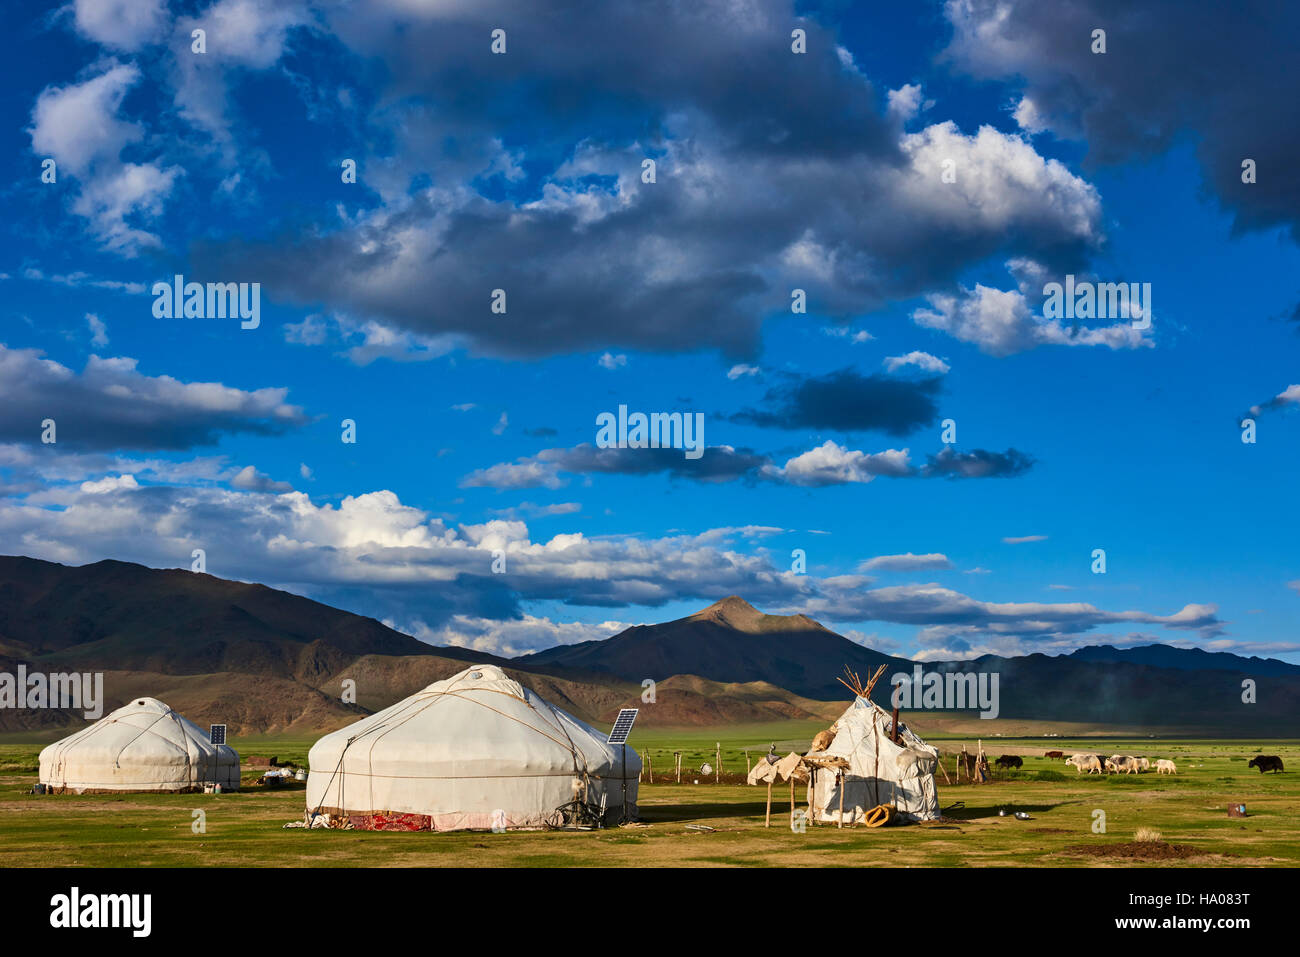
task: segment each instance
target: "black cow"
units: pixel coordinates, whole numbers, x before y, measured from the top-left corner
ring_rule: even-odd
[[[1004,769],[1019,768],[1023,767],[1023,761],[1021,757],[1013,755],[1003,755],[997,759],[995,763],[997,767]]]
[[[1275,755],[1261,755],[1254,758],[1248,763],[1248,767],[1257,767],[1262,775],[1265,771],[1272,771],[1275,773],[1284,771],[1283,763],[1280,757]]]

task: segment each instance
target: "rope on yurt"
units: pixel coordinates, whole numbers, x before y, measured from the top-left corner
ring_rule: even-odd
[[[574,742],[556,708],[545,699],[537,696],[549,708],[560,730],[569,741],[570,753],[574,759],[574,771],[581,774],[583,792],[581,799],[576,799],[560,806],[555,810],[559,821],[547,825],[553,828],[559,828],[575,826],[582,828],[603,826],[604,820],[604,806],[590,803],[590,772],[585,756]],[[532,703],[525,698],[525,703],[545,721],[545,718]],[[581,769],[577,764],[581,759]]]

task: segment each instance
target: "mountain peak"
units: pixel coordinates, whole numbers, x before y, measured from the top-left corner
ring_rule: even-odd
[[[812,628],[824,630],[820,624],[802,614],[787,616],[765,614],[737,595],[731,595],[690,616],[687,620],[710,621],[743,632],[754,634],[762,632]]]

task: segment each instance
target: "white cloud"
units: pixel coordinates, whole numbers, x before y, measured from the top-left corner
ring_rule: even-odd
[[[250,465],[243,468],[230,479],[231,486],[238,489],[252,491],[287,492],[292,490],[292,486],[288,483],[273,480]]]
[[[74,23],[78,32],[97,43],[126,52],[133,52],[159,39],[168,17],[165,0],[74,0]]]
[[[761,371],[759,367],[753,365],[743,364],[735,364],[727,371],[727,378],[733,381],[742,377],[758,375]]]
[[[104,322],[95,313],[87,313],[85,317],[88,327],[91,332],[91,345],[97,348],[101,348],[109,344],[109,339]]]
[[[901,356],[887,357],[883,362],[891,372],[907,366],[914,366],[924,371],[945,374],[951,370],[947,362],[926,352],[918,351],[913,351]]]
[[[1013,112],[1013,117],[1021,129],[1032,135],[1046,131],[1049,127],[1045,119],[1040,113],[1033,100],[1025,96],[1020,99]]]
[[[119,155],[124,147],[142,140],[143,130],[138,124],[120,119],[118,113],[126,94],[142,77],[137,66],[109,61],[98,74],[78,84],[44,89],[37,98],[29,131],[35,153],[54,158],[63,175],[72,174],[81,184],[71,203],[74,213],[89,220],[93,231],[108,249],[133,256],[140,248],[159,245],[157,237],[127,220],[156,218],[181,171],[148,163],[122,162]]]
[[[461,647],[505,657],[515,657],[552,647],[608,638],[631,627],[633,623],[610,620],[597,623],[571,622],[556,622],[549,618],[525,614],[521,618],[501,620],[457,614],[444,624],[431,627],[420,620],[400,629],[418,639],[434,645]]]
[[[860,344],[874,340],[874,336],[866,330],[853,331],[845,327],[824,327],[822,331],[827,335],[839,338],[848,338],[853,344]]]
[[[98,480],[82,482],[80,489],[83,493],[95,495],[125,490],[133,490],[139,487],[134,475],[126,474],[115,477],[108,477]]]
[[[1267,409],[1283,408],[1289,406],[1300,405],[1300,384],[1292,384],[1266,403],[1253,406],[1250,410],[1252,415],[1257,416]]]
[[[946,569],[954,567],[946,555],[939,553],[916,554],[909,552],[902,554],[878,556],[863,562],[859,567],[862,571],[882,570],[887,571],[910,571],[926,569]]]
[[[905,122],[915,117],[921,111],[923,99],[921,86],[917,84],[907,84],[896,90],[890,90],[887,94],[887,111]]]
[[[278,62],[285,50],[289,31],[310,22],[309,14],[299,0],[219,0],[194,17],[186,17],[176,21],[175,41],[186,45],[186,54],[175,59],[177,71],[175,101],[181,116],[197,128],[209,134],[226,152],[226,160],[233,162],[229,99],[229,73],[236,69],[266,70]],[[191,32],[197,28],[205,29],[207,53],[200,55],[188,55]]]
[[[620,367],[627,365],[627,356],[623,354],[614,355],[609,352],[605,352],[598,360],[598,364],[603,368],[611,371]]]
[[[868,453],[843,447],[828,439],[824,444],[788,460],[783,467],[767,466],[762,470],[765,476],[801,486],[819,486],[847,483],[866,483],[881,475],[899,477],[909,474],[911,469],[907,450],[889,450],[878,453]]]
[[[284,325],[284,339],[287,343],[313,346],[323,344],[328,337],[328,328],[326,323],[320,315],[309,315],[298,323],[288,323]]]
[[[973,290],[963,290],[961,297],[945,294],[928,295],[930,307],[915,310],[911,317],[918,325],[942,331],[962,341],[977,345],[982,352],[1000,357],[1026,351],[1042,345],[1078,346],[1102,346],[1112,349],[1133,349],[1153,344],[1143,330],[1134,328],[1130,321],[1103,327],[1067,327],[1057,320],[1046,320],[1034,315],[1023,293],[1018,290],[1004,291],[977,284]]]
[[[33,149],[38,155],[54,157],[61,169],[78,176],[85,175],[96,161],[117,157],[123,147],[142,138],[143,132],[139,125],[120,119],[117,114],[127,92],[142,76],[137,66],[109,61],[102,73],[81,83],[60,87],[49,86],[39,94],[33,112],[33,126],[29,129]]]

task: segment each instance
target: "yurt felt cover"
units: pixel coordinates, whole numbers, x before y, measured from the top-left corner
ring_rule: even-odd
[[[239,756],[230,746],[210,744],[208,733],[155,698],[136,698],[88,727],[43,749],[39,758],[39,781],[55,792],[196,791],[210,784],[221,784],[223,790],[236,790],[239,785]]]
[[[432,684],[390,707],[318,740],[309,753],[307,812],[351,817],[355,826],[370,827],[404,814],[427,818],[431,830],[537,827],[559,823],[558,809],[578,798],[598,808],[604,802],[607,823],[619,818],[622,807],[622,746],[606,744],[607,736],[556,707],[494,666],[479,665]],[[641,758],[629,747],[626,754],[626,786],[630,817],[634,812]]]
[[[844,787],[844,823],[857,823],[875,806],[895,804],[900,818],[914,821],[935,820],[940,816],[934,776],[938,759],[938,750],[925,743],[900,720],[900,744],[890,741],[891,715],[873,702],[859,696],[837,721],[835,738],[823,754],[846,758],[850,763]],[[840,799],[835,773],[821,769],[817,772],[815,795],[818,821],[838,820]]]

